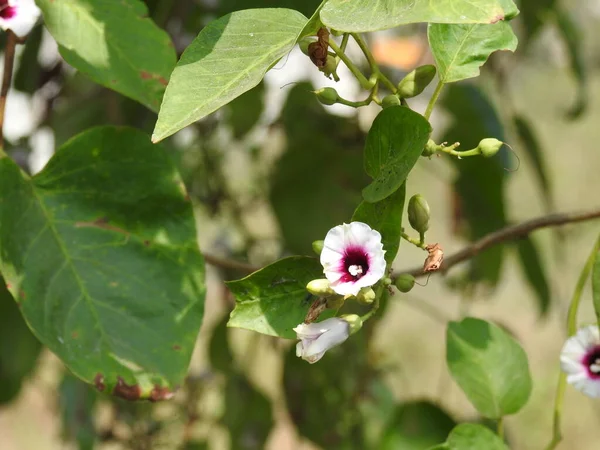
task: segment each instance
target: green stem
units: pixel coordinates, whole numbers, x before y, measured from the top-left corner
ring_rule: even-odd
[[[500,417],[497,421],[497,433],[499,437],[503,440],[504,440],[504,417]]]
[[[426,246],[426,245],[423,239],[419,240],[413,238],[404,232],[401,232],[401,236],[403,239],[421,249],[425,250]],[[421,237],[424,238],[424,236]]]
[[[345,54],[339,46],[332,40],[329,41],[329,46],[344,63],[359,82],[364,89],[370,90],[374,86],[367,79],[354,64]]]
[[[397,90],[396,86],[382,73],[370,50],[368,46],[362,38],[358,33],[350,33],[359,46],[370,66],[373,76],[384,84],[391,92],[395,94]]]
[[[577,331],[577,318],[579,306],[581,301],[582,293],[595,261],[596,255],[600,248],[600,236],[594,246],[578,279],[570,304],[567,317],[567,333],[569,337],[575,335]],[[566,374],[561,371],[556,389],[553,420],[553,432],[552,439],[545,450],[551,450],[555,449],[562,439],[561,424],[562,409],[566,387]]]
[[[428,120],[429,120],[434,107],[440,95],[442,89],[444,85],[444,83],[440,80],[437,85],[431,98],[425,112],[424,117]]]
[[[380,305],[380,298],[385,288],[385,286],[380,281],[380,283],[376,290],[376,295],[371,309],[361,317],[361,321],[365,322],[371,318],[377,311]]]

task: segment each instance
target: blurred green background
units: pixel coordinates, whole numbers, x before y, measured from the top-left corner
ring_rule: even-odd
[[[596,222],[537,232],[527,239],[499,246],[405,294],[389,298],[378,320],[313,366],[295,357],[292,343],[224,327],[234,301],[221,281],[242,277],[242,272],[209,267],[207,311],[188,379],[173,401],[161,404],[130,404],[100,395],[67,374],[59,361],[32,338],[9,294],[0,290],[0,448],[4,450],[81,448],[132,449],[424,449],[443,441],[455,422],[481,420],[448,374],[445,362],[445,323],[468,314],[494,321],[507,328],[525,347],[534,379],[534,392],[526,408],[506,421],[507,438],[514,450],[542,449],[549,440],[559,352],[565,337],[565,313],[575,281],[599,228]],[[520,41],[516,54],[494,54],[476,81],[447,86],[432,119],[436,141],[460,141],[464,149],[475,147],[481,138],[494,137],[509,142],[518,158],[506,150],[495,159],[451,160],[447,155],[421,160],[408,179],[407,194],[423,193],[431,206],[433,218],[427,240],[440,243],[448,254],[503,226],[552,212],[597,208],[599,187],[600,95],[600,0],[524,0],[520,15],[512,22]],[[261,85],[164,143],[181,170],[195,205],[202,252],[262,265],[289,254],[310,254],[311,241],[322,238],[328,229],[350,219],[367,179],[361,166],[364,137],[379,108],[322,107],[310,90],[333,85],[345,97],[355,101],[365,96],[345,70],[339,84],[326,79],[297,48],[275,66]],[[57,146],[88,127],[106,124],[131,125],[151,133],[156,116],[138,104],[91,82],[61,61],[52,38],[40,24],[20,51],[7,112],[8,151],[27,171],[38,172]],[[255,7],[290,7],[310,16],[320,1],[313,0],[147,0],[152,18],[171,34],[179,55],[207,22],[236,9]],[[376,58],[395,81],[416,66],[431,62],[424,26],[408,26],[367,36]],[[598,449],[600,404],[569,388],[566,398],[562,449]],[[399,270],[422,265],[423,252],[403,243],[394,266]],[[590,293],[586,291],[581,321],[593,321]],[[430,95],[429,91],[409,104],[422,113]],[[358,59],[360,53],[351,46],[348,53]]]

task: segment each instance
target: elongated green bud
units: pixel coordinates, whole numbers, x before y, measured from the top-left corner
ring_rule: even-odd
[[[409,292],[413,288],[415,283],[415,279],[412,275],[408,274],[402,274],[397,277],[395,281],[395,285],[399,291],[405,293]]]
[[[328,77],[334,73],[336,71],[337,65],[335,58],[331,55],[327,55],[326,61],[324,66],[318,70],[322,72]],[[336,99],[337,101],[337,96]]]
[[[491,157],[497,154],[498,152],[504,144],[503,142],[498,140],[494,138],[486,138],[481,140],[477,147],[481,152],[482,155],[487,158]]]
[[[408,214],[409,222],[412,228],[420,233],[424,233],[429,229],[430,209],[428,204],[424,197],[419,194],[415,194],[409,201],[408,208]]]
[[[436,68],[432,65],[424,65],[417,68],[408,74],[399,82],[397,94],[402,98],[409,98],[414,97],[422,93],[427,86],[431,83],[436,73]]]
[[[349,324],[349,333],[350,335],[354,334],[359,331],[362,327],[363,323],[361,317],[355,314],[348,314],[340,316],[340,320],[341,319],[345,321]]]
[[[376,295],[373,289],[371,288],[362,288],[356,296],[356,300],[360,303],[363,304],[368,305],[373,303],[376,297]]]
[[[337,92],[334,88],[326,87],[314,92],[315,93],[320,102],[325,105],[332,105],[336,103],[339,97]]]
[[[393,94],[390,94],[383,98],[382,103],[382,107],[385,108],[392,106],[400,105],[401,103],[399,97]]]
[[[320,255],[323,249],[324,245],[324,241],[322,240],[317,240],[312,243],[312,248],[315,253],[315,254]]]
[[[326,279],[316,279],[311,281],[307,284],[306,289],[312,294],[319,297],[325,297],[330,296],[336,294],[330,286],[330,282]]]

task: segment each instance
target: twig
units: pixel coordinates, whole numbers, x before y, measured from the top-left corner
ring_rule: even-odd
[[[553,227],[600,218],[600,209],[595,209],[590,211],[570,213],[560,213],[543,216],[518,224],[506,227],[491,233],[485,236],[479,240],[452,255],[445,257],[440,269],[443,274],[453,266],[470,259],[487,249],[496,245],[521,238],[536,230],[543,228]],[[401,271],[401,273],[411,273],[414,277],[428,275],[423,270],[422,266],[405,271]]]
[[[0,92],[0,149],[3,149],[4,143],[4,135],[3,131],[4,127],[4,123],[5,111],[7,96],[11,83],[14,62],[15,50],[17,42],[17,37],[11,30],[7,30],[7,39],[4,51],[4,70],[1,89]],[[4,156],[0,152],[0,157]]]

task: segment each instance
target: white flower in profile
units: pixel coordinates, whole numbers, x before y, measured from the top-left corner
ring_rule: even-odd
[[[339,295],[357,295],[361,288],[373,285],[385,275],[386,265],[381,235],[378,231],[371,229],[367,224],[360,222],[352,222],[334,227],[327,234],[323,243],[323,249],[320,255],[320,261],[324,268],[325,277],[330,281],[332,289]]]
[[[304,323],[297,326],[294,330],[300,340],[297,344],[296,349],[296,355],[312,364],[320,360],[326,351],[342,343],[352,334],[358,331],[362,326],[362,320],[358,315],[351,314],[340,317],[329,318],[321,322],[308,324]]]
[[[33,0],[0,0],[0,28],[4,30],[10,30],[20,38],[24,38],[29,34],[36,23],[40,15],[40,11]]]
[[[579,329],[575,335],[567,339],[562,349],[560,357],[561,368],[567,375],[567,382],[587,396],[594,398],[600,398],[600,337],[598,327],[596,324]]]

